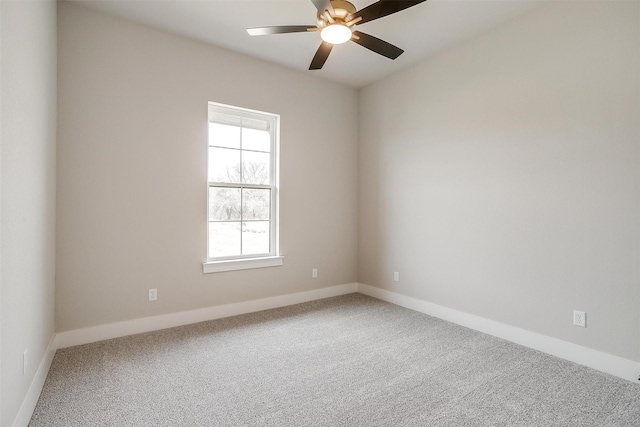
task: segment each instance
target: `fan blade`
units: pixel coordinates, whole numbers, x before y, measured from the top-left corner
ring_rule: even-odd
[[[311,0],[314,5],[317,9],[320,14],[322,15],[323,14],[325,10],[327,10],[331,16],[335,16],[335,13],[332,5],[330,0]]]
[[[323,41],[314,56],[310,65],[309,70],[317,70],[322,68],[328,57],[334,45]]]
[[[276,34],[291,33],[302,32],[306,32],[310,30],[315,30],[318,28],[314,26],[296,25],[291,26],[276,26],[264,27],[248,28],[247,31],[251,36],[269,35]]]
[[[346,21],[351,21],[361,16],[362,20],[357,23],[362,24],[403,10],[426,1],[427,0],[379,0],[379,1],[368,6],[348,16]]]
[[[357,38],[355,37],[350,40],[370,50],[393,60],[400,56],[404,51],[396,46],[368,34],[363,33],[359,31],[354,31],[353,33]]]

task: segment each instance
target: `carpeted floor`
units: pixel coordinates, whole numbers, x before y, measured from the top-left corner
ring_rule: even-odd
[[[30,426],[441,426],[640,426],[640,386],[627,381],[360,294],[353,294],[314,302],[59,350],[56,354]]]

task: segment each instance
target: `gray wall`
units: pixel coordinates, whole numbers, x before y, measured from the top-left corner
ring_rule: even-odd
[[[640,4],[636,2],[553,2],[363,90],[360,99],[359,206],[359,281],[637,361],[640,357],[640,92]],[[588,328],[572,326],[572,309],[587,311]],[[400,271],[400,283],[393,282],[393,271]]]
[[[63,2],[59,3],[59,91],[56,320],[60,331],[355,282],[357,275],[357,91],[300,73]],[[285,259],[282,267],[203,275],[201,264],[206,256],[206,185],[207,101],[212,101],[281,114],[281,249]],[[147,288],[158,287],[158,302],[148,303]],[[311,279],[311,268],[318,267],[319,278]]]
[[[2,263],[0,278],[2,297],[0,302],[1,366],[1,383],[0,426],[11,426],[54,333],[55,228],[56,166],[55,160],[56,140],[56,6],[54,1],[21,2],[3,1],[0,3],[1,53],[0,89],[1,109],[1,187],[0,224]],[[28,370],[23,376],[23,351],[28,348]]]

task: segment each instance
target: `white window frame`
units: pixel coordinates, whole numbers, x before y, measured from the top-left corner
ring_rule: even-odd
[[[279,138],[280,116],[276,114],[211,102],[208,102],[208,123],[213,121],[212,116],[220,113],[240,117],[246,119],[257,119],[269,122],[271,139],[270,156],[270,185],[247,184],[241,183],[207,182],[207,208],[206,219],[207,226],[206,233],[207,239],[206,260],[203,264],[203,273],[208,273],[268,267],[283,265],[284,257],[280,255],[279,246]],[[255,255],[241,255],[225,257],[209,257],[209,191],[210,187],[217,187],[259,189],[271,189],[270,230],[270,253]],[[207,151],[209,146],[207,137]]]

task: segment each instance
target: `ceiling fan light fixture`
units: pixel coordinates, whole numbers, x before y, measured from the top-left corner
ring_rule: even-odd
[[[341,44],[351,41],[378,54],[390,59],[395,59],[405,51],[385,41],[370,35],[353,29],[354,26],[375,20],[401,11],[424,2],[427,0],[379,0],[359,10],[350,2],[346,0],[311,0],[317,11],[316,16],[317,26],[299,25],[292,25],[248,28],[247,32],[252,36],[292,33],[303,33],[320,30],[322,41],[310,64],[309,70],[318,70],[323,67],[334,45]]]
[[[327,26],[322,29],[321,33],[321,37],[325,42],[330,43],[335,45],[344,43],[348,41],[352,38],[352,32],[350,28],[343,24],[339,23],[335,23]]]

